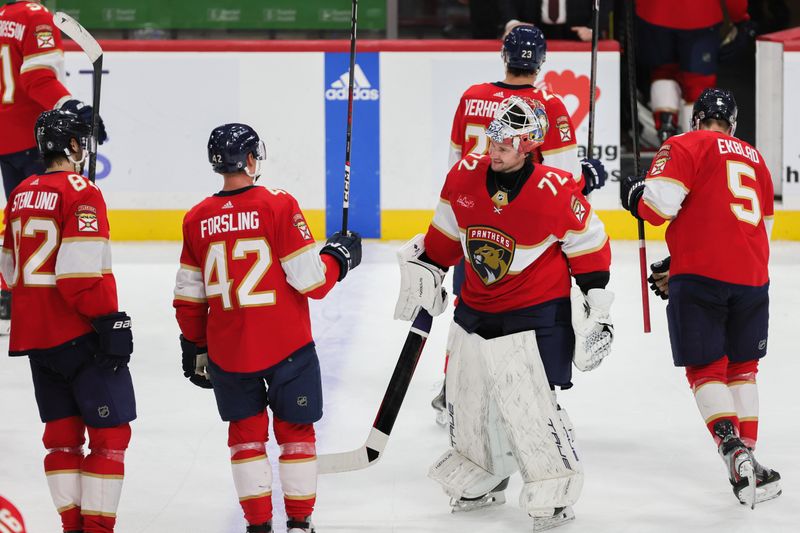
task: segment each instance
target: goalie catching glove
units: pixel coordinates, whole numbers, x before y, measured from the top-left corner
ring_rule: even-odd
[[[413,320],[421,306],[432,316],[438,316],[446,309],[448,301],[447,292],[443,285],[445,271],[421,258],[424,253],[424,234],[419,234],[399,249],[397,254],[401,275],[401,285],[394,315],[394,319]]]
[[[575,349],[573,360],[576,367],[583,372],[595,369],[609,353],[613,340],[614,327],[609,312],[615,296],[611,291],[604,289],[590,289],[585,296],[579,287],[572,287],[570,296],[572,308],[572,323],[575,334]]]

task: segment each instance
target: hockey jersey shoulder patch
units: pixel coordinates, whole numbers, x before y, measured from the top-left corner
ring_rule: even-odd
[[[99,232],[99,225],[96,208],[88,204],[78,205],[75,214],[77,221],[77,230],[80,232],[84,232],[95,233]]]

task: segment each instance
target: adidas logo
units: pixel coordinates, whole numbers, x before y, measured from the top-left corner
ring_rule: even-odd
[[[234,206],[231,201],[229,201],[223,205],[222,208],[223,209],[232,209]]]
[[[353,100],[379,100],[379,90],[374,88],[359,65],[356,63],[354,71],[354,83]],[[328,100],[348,100],[349,86],[349,70],[341,74],[338,79],[334,80],[325,92],[325,98]]]
[[[32,186],[39,185],[39,178],[37,178],[31,182],[30,185]]]
[[[504,98],[504,94],[501,90],[500,92],[494,93],[493,96],[495,97]]]

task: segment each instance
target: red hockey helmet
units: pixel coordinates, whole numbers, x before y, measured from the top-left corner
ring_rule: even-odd
[[[492,121],[486,131],[486,135],[494,142],[512,145],[519,153],[529,153],[543,143],[549,124],[543,104],[535,99],[517,96],[511,96],[501,102]]]

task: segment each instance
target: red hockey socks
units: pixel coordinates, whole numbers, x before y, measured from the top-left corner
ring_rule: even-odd
[[[81,484],[82,488],[81,503],[81,513],[83,517],[83,533],[108,533],[113,532],[124,479],[124,455],[131,437],[131,427],[127,423],[111,428],[88,428],[90,453],[82,462]]]
[[[727,375],[729,391],[733,397],[739,420],[740,437],[744,444],[754,450],[757,441],[758,427],[759,401],[756,380],[758,368],[758,359],[739,363],[729,363]]]
[[[273,425],[274,432],[281,451],[279,471],[282,486],[287,517],[298,520],[303,521],[313,513],[316,498],[317,478],[317,461],[315,445],[315,432],[312,424],[294,424],[275,418]]]
[[[237,494],[247,522],[251,525],[261,524],[272,519],[272,503],[271,498],[272,470],[267,458],[266,445],[268,438],[268,414],[264,411],[259,414],[242,420],[234,421],[229,424],[229,432],[228,445],[230,449],[232,474]]]
[[[75,530],[82,530],[81,505],[81,463],[83,459],[83,451],[82,446],[85,440],[84,435],[85,428],[81,418],[76,416],[60,419],[46,423],[43,439],[44,446],[49,451],[44,460],[44,467],[51,496],[58,512],[61,516],[62,526],[65,531]]]
[[[686,367],[686,376],[693,390],[698,408],[716,444],[719,445],[720,440],[713,430],[714,423],[727,418],[732,422],[738,433],[739,421],[733,396],[728,387],[727,369],[728,365],[727,357],[723,356],[722,358],[708,365]]]

